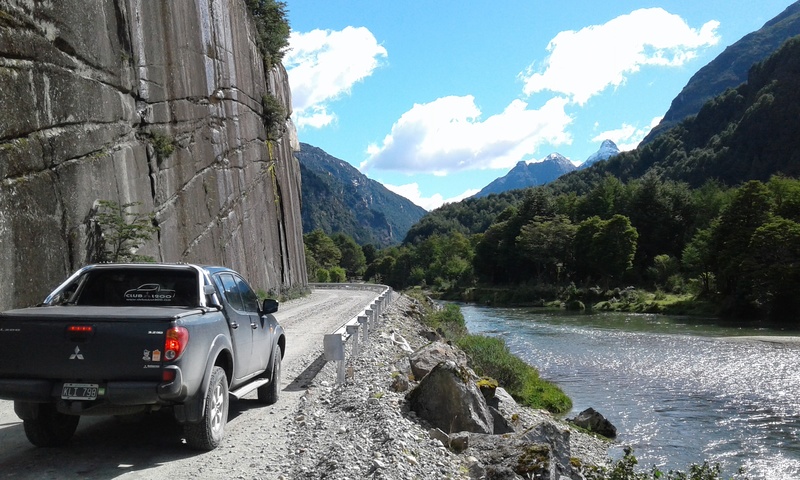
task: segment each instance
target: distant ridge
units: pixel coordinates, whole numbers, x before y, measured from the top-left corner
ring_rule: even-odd
[[[540,162],[528,163],[524,161],[519,162],[504,176],[494,180],[472,197],[477,198],[484,197],[494,193],[501,193],[506,191],[547,184],[566,173],[576,170],[577,168],[570,160],[558,153],[552,153]]]
[[[308,233],[319,228],[327,234],[344,233],[361,245],[372,244],[381,247],[391,246],[401,242],[412,225],[426,214],[426,210],[407,199],[390,191],[378,182],[368,178],[348,163],[330,155],[321,149],[301,142],[301,150],[295,155],[300,162],[302,201],[301,208],[303,232]]]
[[[493,194],[548,184],[566,173],[585,168],[600,161],[606,160],[620,153],[619,149],[613,141],[604,139],[598,151],[593,154],[577,168],[569,159],[558,153],[552,153],[539,162],[532,162],[520,161],[504,176],[494,180],[471,198],[481,198]]]

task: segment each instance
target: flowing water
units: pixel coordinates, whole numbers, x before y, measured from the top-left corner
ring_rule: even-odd
[[[739,467],[744,467],[750,479],[783,480],[800,479],[800,343],[786,342],[778,335],[796,335],[800,333],[741,327],[725,327],[686,318],[638,314],[580,314],[540,313],[533,309],[492,308],[461,305],[470,333],[502,337],[511,351],[539,369],[541,376],[557,383],[574,401],[571,417],[586,408],[593,407],[609,419],[618,429],[618,446],[611,449],[612,455],[621,456],[621,445],[631,445],[643,469],[657,464],[661,468],[686,470],[689,464],[707,462],[721,464],[726,475],[733,475]]]

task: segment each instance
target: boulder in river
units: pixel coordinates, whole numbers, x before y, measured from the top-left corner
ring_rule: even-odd
[[[617,428],[601,414],[590,407],[583,411],[574,418],[567,421],[581,428],[608,438],[615,438],[617,434]]]

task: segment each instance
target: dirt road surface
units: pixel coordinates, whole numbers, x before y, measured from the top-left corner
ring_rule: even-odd
[[[282,304],[276,316],[287,333],[287,352],[284,356],[281,395],[277,404],[265,406],[257,402],[254,393],[239,401],[232,401],[225,439],[218,448],[210,452],[192,451],[182,441],[182,430],[174,421],[168,409],[151,414],[136,416],[122,420],[111,417],[83,417],[70,445],[60,448],[37,448],[30,444],[25,436],[22,423],[13,412],[13,402],[0,400],[0,479],[128,479],[173,478],[280,479],[288,469],[286,451],[291,447],[289,433],[292,426],[292,416],[308,384],[326,363],[322,355],[323,335],[331,332],[367,307],[377,295],[376,291],[316,289],[310,296]]]

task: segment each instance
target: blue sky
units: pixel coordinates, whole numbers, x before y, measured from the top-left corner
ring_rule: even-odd
[[[293,94],[294,119],[300,141],[314,145],[360,169],[362,173],[429,210],[475,193],[493,180],[506,174],[518,161],[540,161],[550,153],[559,152],[578,164],[595,152],[607,137],[624,150],[634,148],[663,114],[692,75],[738,39],[760,27],[793,3],[788,0],[620,1],[600,2],[593,0],[479,2],[475,1],[287,0],[291,29],[290,48],[284,58]]]

